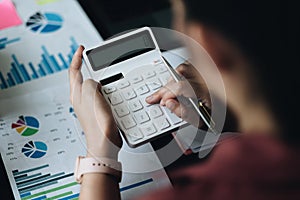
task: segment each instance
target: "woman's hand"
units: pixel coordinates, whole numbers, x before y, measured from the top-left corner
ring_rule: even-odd
[[[113,158],[117,158],[119,150],[122,145],[122,141],[113,117],[111,109],[100,92],[101,86],[100,84],[90,79],[85,81],[83,79],[81,71],[82,59],[82,53],[84,49],[81,45],[75,53],[72,60],[69,71],[70,83],[70,100],[74,108],[75,112],[82,127],[84,131],[87,143],[87,156],[106,157]]]
[[[151,104],[160,103],[160,105],[165,106],[172,112],[186,121],[198,127],[202,127],[203,123],[199,118],[198,114],[195,111],[187,102],[183,97],[195,99],[201,99],[205,106],[210,107],[210,97],[206,86],[201,76],[197,70],[189,63],[185,62],[177,67],[176,70],[178,74],[186,79],[178,82],[178,83],[170,79],[168,83],[162,88],[147,98],[146,99],[147,103]]]

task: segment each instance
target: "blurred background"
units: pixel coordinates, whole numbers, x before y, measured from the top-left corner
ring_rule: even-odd
[[[132,28],[136,28],[144,26],[154,26],[167,28],[171,28],[171,15],[170,4],[168,0],[154,0],[150,1],[132,0],[123,1],[121,0],[79,0],[79,2],[86,12],[89,17],[92,21],[103,38],[106,39],[111,36],[118,33]]]
[[[106,39],[114,35],[124,31],[145,26],[153,27],[172,28],[172,14],[169,0],[154,0],[150,1],[132,0],[123,1],[121,0],[78,0],[80,4],[83,8],[102,37]],[[157,39],[159,45],[167,48],[168,49],[172,49],[180,46],[180,44],[174,37],[170,37],[170,35],[164,37],[160,35]]]

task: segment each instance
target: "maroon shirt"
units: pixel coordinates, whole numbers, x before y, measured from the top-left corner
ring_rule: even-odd
[[[290,146],[277,139],[261,135],[244,135],[234,139],[228,139],[217,146],[209,159],[205,163],[189,167],[180,171],[171,176],[174,181],[174,188],[168,188],[158,192],[149,195],[141,199],[145,200],[176,199],[184,199],[188,200],[197,199],[241,199],[245,200],[274,199],[300,199],[300,147]]]

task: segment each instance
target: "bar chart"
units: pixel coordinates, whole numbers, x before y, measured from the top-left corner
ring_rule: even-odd
[[[79,195],[79,185],[69,177],[73,178],[74,173],[57,172],[59,173],[51,173],[47,172],[49,164],[38,166],[33,168],[27,169],[21,171],[17,170],[12,171],[15,182],[21,199],[24,200],[32,199],[33,200],[51,199],[68,200],[73,199],[78,199]],[[150,184],[154,181],[152,178],[148,178],[137,182],[126,185],[120,188],[120,193]]]
[[[12,171],[15,182],[21,198],[23,200],[34,199],[32,200],[49,199],[59,199],[63,200],[68,199],[75,199],[79,197],[78,189],[79,187],[77,183],[73,181],[73,173],[58,172],[58,173],[48,173],[49,168],[49,164],[44,165],[38,166],[33,168],[27,169],[21,171],[17,170]]]
[[[5,74],[0,71],[0,89],[6,89],[14,86],[20,84],[52,74],[59,72],[68,68],[69,64],[71,63],[72,57],[78,46],[78,45],[74,37],[70,37],[71,44],[70,47],[70,52],[64,56],[61,52],[56,55],[50,54],[45,45],[40,46],[42,50],[41,61],[36,66],[31,62],[28,63],[27,66],[19,61],[16,55],[14,54],[11,55],[12,61],[10,71]],[[8,40],[6,43],[7,44]],[[1,45],[0,48],[1,50]]]
[[[6,37],[2,38],[0,38],[0,50],[3,49],[5,49],[7,45],[12,43],[20,41],[20,38],[19,37],[11,39],[9,39]]]

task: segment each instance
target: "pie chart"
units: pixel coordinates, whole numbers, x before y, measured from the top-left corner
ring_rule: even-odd
[[[39,33],[48,33],[53,32],[61,28],[63,23],[63,18],[59,15],[55,13],[43,13],[37,12],[37,13],[31,16],[30,17],[26,23],[26,27],[27,27],[32,30],[31,31]]]
[[[24,145],[22,149],[22,153],[27,157],[36,159],[39,158],[43,157],[47,152],[47,146],[44,142],[38,141],[30,141]]]
[[[20,116],[17,122],[16,123],[12,123],[11,128],[16,130],[21,136],[30,136],[36,134],[39,130],[39,121],[35,118],[31,116]]]

